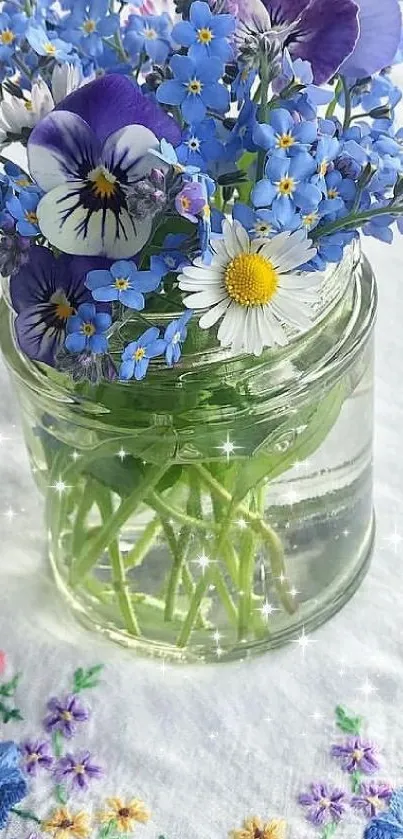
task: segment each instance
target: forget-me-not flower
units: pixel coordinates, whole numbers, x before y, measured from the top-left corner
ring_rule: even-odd
[[[65,347],[71,352],[82,352],[86,349],[95,354],[106,353],[108,346],[108,342],[105,333],[112,323],[111,317],[108,313],[98,311],[93,303],[84,303],[78,307],[77,314],[71,316],[67,322],[67,334],[65,342]]]
[[[119,373],[121,379],[128,380],[134,377],[137,381],[145,377],[151,359],[161,355],[165,352],[166,346],[166,342],[160,338],[159,328],[151,327],[144,332],[137,340],[132,342],[126,346],[122,354],[122,362]]]
[[[104,302],[118,300],[124,305],[138,311],[142,310],[145,306],[144,293],[155,291],[160,283],[160,274],[152,271],[138,271],[134,262],[126,260],[117,260],[109,270],[101,269],[90,271],[87,275],[85,285],[92,293],[94,300]]]
[[[221,112],[225,112],[229,106],[229,95],[227,90],[219,81],[223,72],[223,63],[215,57],[196,62],[189,57],[175,54],[171,59],[170,66],[175,78],[162,83],[157,90],[157,98],[160,103],[175,105],[180,107],[184,118],[188,124],[203,121],[208,108]]]
[[[229,61],[233,54],[228,38],[235,32],[235,16],[228,14],[213,14],[207,2],[201,2],[201,0],[194,0],[190,7],[189,19],[177,23],[172,30],[172,36],[173,40],[189,49],[189,56],[197,62],[215,56],[223,62]]]

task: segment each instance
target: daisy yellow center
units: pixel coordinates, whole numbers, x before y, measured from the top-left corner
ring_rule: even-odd
[[[141,361],[144,358],[145,354],[145,349],[142,347],[138,347],[135,351],[133,355],[134,360],[137,362]]]
[[[296,184],[295,180],[291,177],[287,176],[283,178],[278,182],[278,190],[281,195],[287,196],[292,194],[295,189]]]
[[[144,35],[145,39],[149,40],[153,40],[156,39],[157,35],[156,31],[150,27],[146,27],[144,30]]]
[[[338,193],[337,189],[333,188],[328,190],[328,198],[330,199],[334,199],[338,197]]]
[[[33,211],[28,211],[25,213],[25,217],[28,222],[35,225],[38,223],[38,219],[37,214]]]
[[[7,29],[6,29],[1,32],[0,37],[0,42],[4,45],[8,45],[12,44],[15,39],[15,35],[14,34],[11,30]]]
[[[199,42],[203,44],[209,44],[212,40],[214,36],[212,31],[208,28],[202,28],[197,31],[197,37]]]
[[[267,304],[275,294],[278,284],[277,273],[269,260],[258,254],[241,253],[230,261],[225,271],[225,284],[229,297],[237,303],[243,306],[257,306]]]
[[[120,291],[125,291],[129,289],[130,285],[130,281],[126,278],[122,277],[123,278],[116,278],[114,284],[115,288],[119,290]]]
[[[279,148],[285,149],[289,148],[294,145],[295,141],[294,137],[289,133],[285,133],[283,134],[278,136],[277,140],[277,144]]]
[[[92,19],[88,19],[83,23],[82,27],[86,34],[92,34],[96,29],[96,21]]]
[[[103,166],[100,166],[93,170],[88,175],[88,179],[92,184],[92,189],[96,197],[109,199],[115,194],[117,187],[117,178]]]
[[[200,95],[201,92],[203,87],[202,83],[197,79],[196,78],[191,80],[187,83],[187,89],[190,94],[196,95]]]
[[[46,42],[44,45],[45,52],[49,55],[52,56],[56,54],[56,49],[55,45],[50,42]]]
[[[84,323],[81,328],[83,333],[86,337],[90,337],[94,335],[96,331],[95,327],[92,323],[88,322],[89,323]]]

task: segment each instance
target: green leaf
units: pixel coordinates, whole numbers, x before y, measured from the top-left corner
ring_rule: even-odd
[[[326,826],[320,836],[320,839],[329,839],[333,836],[337,829],[338,825],[336,822],[331,822],[330,824],[326,825]]]
[[[20,680],[22,674],[16,674],[10,681],[0,685],[0,696],[6,697],[10,697],[14,694]]]
[[[111,820],[101,828],[98,834],[98,839],[115,839],[116,835],[117,828],[117,824],[116,820]]]
[[[336,724],[339,729],[346,733],[351,734],[359,735],[360,733],[363,721],[362,717],[358,716],[352,716],[347,713],[345,709],[341,706],[337,706],[335,710],[336,720]]]
[[[103,664],[99,664],[85,670],[79,668],[75,671],[73,679],[73,692],[78,693],[83,690],[96,687],[99,683],[99,679],[98,677],[104,666]]]
[[[0,702],[0,714],[2,717],[4,725],[5,724],[12,720],[19,721],[23,720],[23,716],[18,708],[9,708],[2,702]]]
[[[240,503],[250,490],[256,486],[264,479],[272,480],[291,468],[295,462],[304,460],[316,451],[327,436],[337,419],[345,399],[345,385],[340,381],[319,403],[307,407],[298,414],[295,414],[278,428],[276,432],[267,440],[265,445],[273,446],[288,434],[295,436],[295,442],[283,452],[263,452],[248,459],[240,470],[233,497],[233,505]],[[295,430],[302,425],[306,426],[302,433],[296,435]]]
[[[143,479],[145,470],[142,461],[130,455],[128,455],[121,461],[116,458],[100,458],[90,463],[85,470],[85,474],[89,475],[100,483],[105,487],[122,497],[130,495],[138,483]],[[182,466],[178,465],[172,465],[164,474],[156,487],[157,492],[162,492],[175,484],[181,476],[182,472]]]
[[[55,797],[58,802],[63,805],[63,806],[67,804],[68,798],[66,791],[62,785],[58,784],[57,784],[54,791]]]

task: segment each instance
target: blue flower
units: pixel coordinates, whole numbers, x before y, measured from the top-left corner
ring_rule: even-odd
[[[135,263],[131,261],[119,260],[113,264],[109,270],[95,270],[88,273],[85,285],[92,293],[94,300],[104,302],[118,300],[127,307],[140,311],[145,307],[144,293],[156,290],[160,282],[160,274],[152,271],[138,271]]]
[[[104,334],[106,330],[110,327],[112,321],[111,316],[107,313],[98,311],[93,303],[82,303],[77,310],[77,314],[71,316],[67,322],[67,336],[65,342],[66,349],[74,353],[82,352],[88,350],[95,354],[105,353],[108,348],[108,341]]]
[[[69,60],[69,54],[72,50],[72,45],[61,39],[55,37],[53,33],[48,33],[46,29],[35,23],[31,23],[28,27],[26,37],[31,47],[38,55],[45,56],[64,62]]]
[[[278,202],[274,202],[273,209],[269,210],[263,209],[254,210],[248,206],[240,202],[235,202],[233,209],[233,218],[239,221],[245,228],[252,237],[270,237],[285,230],[293,231],[302,225],[301,215],[293,210],[289,203],[283,208],[283,212],[279,212]]]
[[[203,121],[208,107],[220,112],[225,112],[229,106],[229,95],[227,90],[219,81],[223,72],[223,66],[221,61],[214,57],[196,62],[187,56],[174,55],[170,62],[170,66],[175,78],[164,82],[159,86],[156,95],[160,103],[180,106],[184,118],[188,124]]]
[[[171,272],[179,272],[184,266],[189,264],[189,259],[183,254],[186,250],[184,244],[186,241],[186,236],[182,234],[169,234],[165,239],[158,254],[152,256],[150,262],[151,271],[162,277]],[[183,246],[183,251],[179,249]]]
[[[9,741],[0,743],[0,829],[5,828],[10,810],[28,794],[28,789],[26,781],[20,768],[20,755],[19,750],[15,743]]]
[[[310,262],[308,267],[318,270],[324,270],[328,263],[338,263],[342,260],[345,248],[357,235],[356,231],[340,231],[322,238],[314,242],[317,249],[317,254]]]
[[[177,151],[171,144],[164,139],[162,139],[158,149],[150,149],[150,154],[151,154],[161,160],[168,165],[173,167],[178,173],[182,173],[195,174],[199,171],[199,167],[186,165],[179,162]]]
[[[403,789],[399,789],[394,792],[388,809],[382,812],[371,820],[364,831],[364,839],[403,839]]]
[[[276,153],[289,154],[293,154],[297,153],[303,149],[308,150],[311,145],[317,140],[317,120],[296,122],[288,111],[282,108],[278,108],[271,113],[269,124],[263,124],[257,123],[253,132],[253,139],[256,145],[266,150],[276,150]]]
[[[159,329],[155,327],[151,327],[144,332],[137,340],[132,342],[126,346],[122,355],[122,362],[119,373],[121,379],[126,380],[133,378],[140,380],[144,378],[147,372],[151,358],[159,356],[165,352],[166,346],[166,342],[160,338],[160,333]]]
[[[170,20],[167,14],[159,15],[143,15],[135,14],[130,16],[125,30],[124,41],[124,46],[133,58],[138,61],[141,55],[146,56],[156,63],[161,65],[164,64],[170,50]]]
[[[231,86],[231,90],[237,101],[239,106],[250,98],[250,93],[252,86],[257,74],[254,69],[250,70],[247,68],[241,68],[238,73]]]
[[[13,195],[6,203],[6,207],[9,212],[16,221],[16,229],[21,235],[27,237],[36,236],[41,232],[38,225],[37,208],[40,197],[38,192],[21,191],[18,197]]]
[[[175,25],[172,31],[172,39],[181,45],[189,48],[189,56],[197,62],[214,56],[225,62],[229,61],[234,54],[227,38],[232,35],[235,30],[236,19],[230,14],[223,14],[213,15],[208,4],[199,0],[194,0],[190,8],[190,20],[185,20]]]
[[[164,333],[164,340],[166,343],[165,355],[167,364],[170,367],[177,363],[180,358],[182,350],[182,345],[187,336],[187,324],[193,314],[192,310],[186,310],[179,319],[176,319],[169,324]]]
[[[15,192],[19,193],[22,191],[26,190],[38,192],[38,185],[32,181],[29,175],[25,172],[17,165],[11,162],[7,162],[4,166],[4,170],[9,180],[10,184],[13,188]]]
[[[373,217],[363,227],[363,231],[364,235],[371,236],[390,245],[393,241],[393,233],[391,226],[397,219],[391,215],[386,214]],[[378,206],[380,207],[385,206],[385,200],[371,205],[371,210]]]
[[[320,202],[319,209],[322,215],[331,215],[335,217],[343,213],[352,206],[356,193],[356,184],[352,179],[344,178],[339,171],[334,170],[325,175],[326,191],[325,198]]]
[[[216,125],[213,119],[208,119],[198,124],[192,125],[183,132],[181,144],[176,149],[177,157],[180,163],[186,166],[192,166],[198,169],[206,170],[206,164],[220,159],[223,149],[223,144],[216,138]]]
[[[119,16],[115,14],[108,14],[109,8],[109,0],[75,0],[70,15],[64,20],[64,35],[66,39],[82,49],[87,54],[95,57],[103,54],[103,39],[112,36],[117,30],[119,26]]]
[[[270,207],[274,201],[279,203],[279,208],[285,208],[289,201],[291,206],[306,212],[310,212],[318,207],[321,197],[321,193],[318,187],[308,181],[316,169],[315,160],[305,152],[301,152],[291,158],[273,155],[266,165],[266,177],[258,182],[252,192],[252,202],[256,208]]]
[[[0,61],[6,61],[11,57],[14,52],[16,47],[24,35],[27,24],[27,19],[25,15],[19,13],[10,15],[3,11],[0,15]]]
[[[317,146],[315,158],[317,167],[317,173],[313,180],[325,195],[326,193],[326,185],[325,176],[329,169],[329,165],[332,163],[339,153],[341,147],[338,139],[330,136],[323,136],[319,138]]]

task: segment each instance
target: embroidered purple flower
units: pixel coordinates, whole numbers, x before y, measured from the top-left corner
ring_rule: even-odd
[[[379,767],[375,745],[363,740],[358,736],[348,737],[344,744],[332,745],[331,752],[332,756],[341,760],[341,766],[344,771],[351,773],[359,770],[365,774],[373,774]]]
[[[69,753],[59,761],[54,773],[55,778],[58,783],[69,782],[73,788],[87,789],[90,781],[103,775],[103,770],[100,766],[93,763],[89,751],[74,755]]]
[[[179,214],[191,222],[196,223],[198,221],[197,217],[203,210],[206,205],[205,191],[202,184],[197,182],[190,182],[185,184],[180,192],[175,199],[175,206]]]
[[[50,744],[45,741],[26,741],[21,748],[22,754],[23,766],[26,772],[31,775],[36,775],[39,768],[50,769],[53,763],[53,759],[50,748]]]
[[[127,258],[137,253],[149,238],[152,228],[152,212],[139,219],[129,212],[127,193],[132,185],[150,173],[156,163],[149,151],[158,147],[158,140],[163,136],[175,143],[180,141],[180,127],[154,102],[147,98],[125,77],[115,74],[108,74],[76,90],[65,99],[34,128],[28,143],[29,172],[45,194],[38,204],[37,215],[40,230],[49,241],[65,253],[90,256],[103,255],[112,258]]]
[[[351,800],[351,806],[355,809],[360,811],[368,818],[373,818],[379,812],[385,809],[389,803],[392,796],[392,788],[387,784],[370,781],[361,783],[358,795],[353,796]]]
[[[310,786],[310,792],[304,793],[299,796],[299,803],[303,806],[307,808],[306,819],[316,825],[325,825],[334,822],[339,822],[343,817],[346,807],[346,793],[338,788],[333,788],[323,783],[312,783]]]
[[[71,738],[74,734],[77,728],[77,724],[86,721],[89,717],[89,712],[79,701],[76,695],[72,694],[62,699],[54,697],[49,700],[47,707],[50,713],[46,717],[44,721],[44,726],[47,732],[59,731],[67,738]]]

